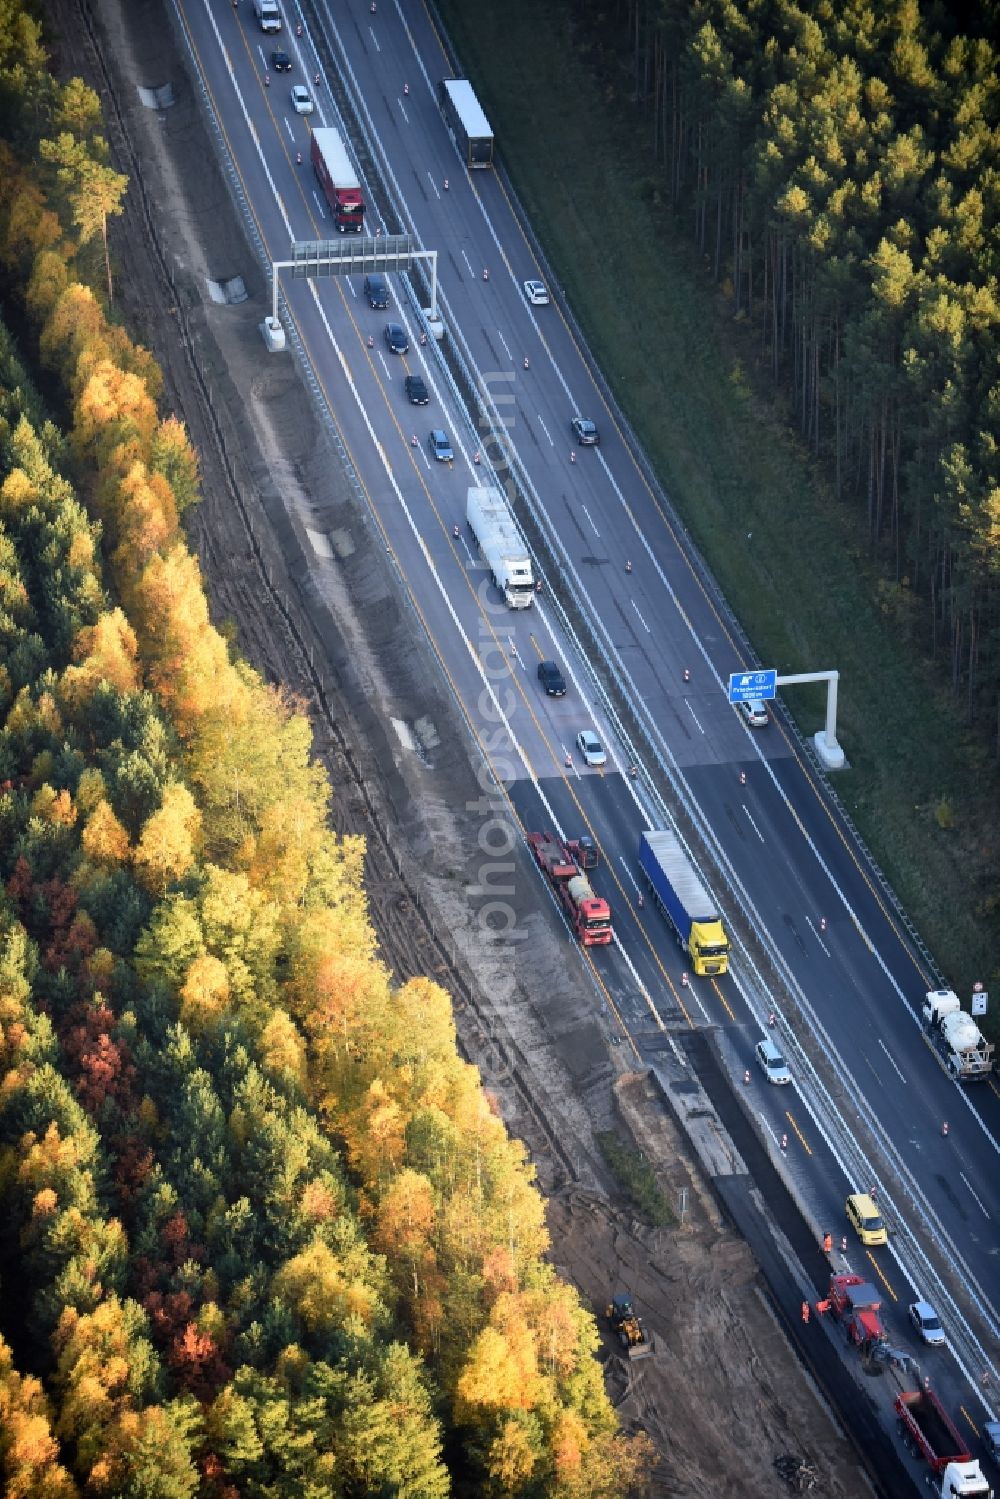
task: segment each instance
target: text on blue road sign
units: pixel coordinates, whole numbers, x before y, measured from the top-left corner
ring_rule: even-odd
[[[770,700],[776,696],[776,687],[777,669],[767,669],[732,673],[729,678],[729,690],[728,699],[731,704],[753,699]]]

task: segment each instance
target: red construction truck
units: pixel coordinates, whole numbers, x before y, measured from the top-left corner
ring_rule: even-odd
[[[885,1334],[879,1315],[882,1297],[874,1286],[858,1275],[845,1273],[831,1276],[828,1298],[831,1312],[843,1324],[848,1341],[862,1349],[873,1340],[884,1340]]]
[[[528,833],[527,839],[538,864],[549,882],[568,917],[579,940],[585,945],[606,945],[612,941],[611,914],[607,901],[596,895],[582,868],[596,865],[596,852],[589,840],[578,840],[565,844],[550,833]],[[579,863],[571,851],[575,847],[582,857]]]
[[[362,231],[365,208],[359,181],[339,132],[331,127],[316,127],[311,134],[311,160],[316,176],[322,187],[339,233]]]
[[[937,1493],[966,1499],[990,1499],[991,1490],[978,1461],[973,1460],[956,1427],[932,1389],[926,1385],[922,1389],[900,1392],[894,1404],[898,1419],[898,1431],[906,1447],[913,1455],[921,1457],[941,1481],[939,1490],[936,1482],[931,1485]]]

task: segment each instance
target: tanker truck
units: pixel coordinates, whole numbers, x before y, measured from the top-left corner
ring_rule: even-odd
[[[576,934],[583,945],[607,945],[612,939],[611,915],[607,901],[596,895],[587,877],[570,852],[571,845],[563,842],[550,833],[528,833],[527,840],[536,860],[564,910]]]
[[[954,1078],[962,1082],[986,1081],[993,1071],[994,1043],[987,1041],[973,1017],[962,1009],[957,995],[951,990],[927,991],[921,1014],[925,1035],[945,1070]]]

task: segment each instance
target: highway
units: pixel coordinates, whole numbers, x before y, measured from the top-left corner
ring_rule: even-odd
[[[436,104],[437,82],[452,71],[430,17],[421,4],[319,3],[318,20],[356,112],[350,135],[386,183],[390,207],[368,219],[438,251],[442,319],[459,361],[475,373],[483,411],[476,427],[459,411],[451,380],[431,345],[421,347],[414,298],[397,282],[391,314],[409,329],[410,353],[390,355],[381,337],[387,316],[366,306],[359,277],[281,283],[289,336],[315,378],[399,578],[491,778],[522,828],[593,834],[602,856],[593,884],[611,902],[617,943],[581,954],[596,995],[645,1061],[689,1025],[720,1027],[737,1088],[771,1010],[798,1089],[770,1089],[755,1075],[752,1106],[777,1142],[787,1133],[786,1159],[817,1219],[840,1237],[846,1191],[877,1185],[900,1265],[884,1250],[877,1257],[905,1303],[907,1271],[929,1295],[935,1282],[918,1240],[951,1257],[973,1305],[968,1327],[941,1305],[962,1369],[954,1388],[997,1369],[1000,1190],[1000,1094],[994,1081],[964,1092],[944,1075],[921,1036],[915,1012],[925,988],[937,987],[782,714],[765,731],[748,730],[725,699],[728,673],[751,664],[732,622],[637,454],[558,297],[550,307],[529,308],[520,283],[543,272],[499,173],[464,171]],[[289,241],[328,238],[331,222],[308,162],[308,124],[291,110],[288,88],[321,68],[310,34],[262,37],[249,9],[175,0],[175,10],[236,178],[254,245],[270,259],[288,259]],[[723,909],[735,946],[729,978],[683,982],[684,963],[653,903],[639,904],[638,833],[675,817]],[[487,582],[464,524],[464,491],[486,471],[474,456],[499,453],[515,475],[541,546],[545,587],[534,609],[509,612]],[[573,743],[579,728],[594,725],[610,752],[608,771],[585,770]],[[559,659],[570,681],[565,699],[545,698],[534,674],[543,657]],[[405,372],[421,371],[432,389],[429,407],[410,408],[401,389]],[[568,424],[576,412],[598,422],[601,447],[577,449]],[[440,425],[453,437],[454,467],[433,462],[425,438]],[[311,123],[343,126],[322,76]],[[274,45],[292,54],[292,74],[269,71]],[[865,1155],[862,1125],[880,1141],[878,1157]],[[568,605],[576,633],[567,635],[561,599]],[[545,889],[524,859],[520,876]]]

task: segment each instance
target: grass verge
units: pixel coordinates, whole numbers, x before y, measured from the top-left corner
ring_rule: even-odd
[[[603,1131],[596,1135],[597,1142],[607,1165],[632,1206],[641,1217],[654,1227],[667,1227],[674,1223],[674,1214],[658,1186],[654,1172],[643,1154],[626,1146],[614,1131]]]
[[[439,0],[439,8],[488,115],[525,207],[598,359],[673,500],[765,663],[787,672],[834,667],[841,671],[839,734],[852,766],[835,787],[944,971],[963,992],[979,977],[997,987],[997,814],[1000,783],[983,738],[962,728],[959,709],[913,643],[915,606],[905,590],[885,586],[872,566],[854,510],[833,500],[828,485],[788,430],[766,379],[758,377],[751,331],[736,324],[661,199],[661,177],[648,149],[648,130],[626,93],[596,74],[593,56],[576,38],[569,0]],[[811,689],[798,689],[788,703],[807,733],[821,727],[823,698]]]

